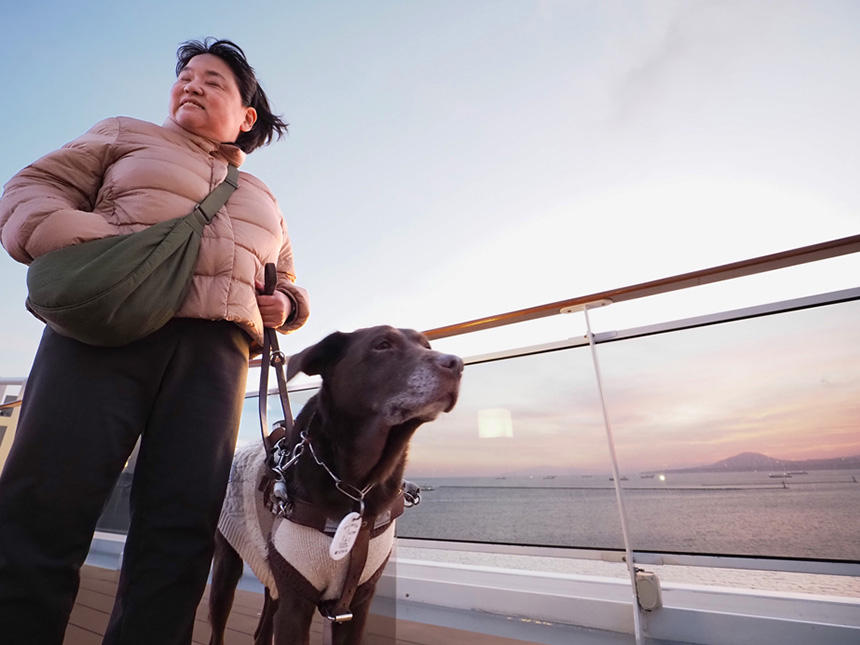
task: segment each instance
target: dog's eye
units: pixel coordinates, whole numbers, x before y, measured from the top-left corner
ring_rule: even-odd
[[[373,349],[378,350],[387,350],[392,348],[393,346],[392,342],[388,338],[383,338],[376,341],[373,346]]]

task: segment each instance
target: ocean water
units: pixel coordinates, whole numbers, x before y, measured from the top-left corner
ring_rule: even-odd
[[[667,474],[665,480],[630,475],[622,484],[633,550],[860,561],[860,470],[819,470],[783,478],[781,473],[753,472]],[[421,504],[407,510],[398,522],[397,533],[401,537],[621,550],[623,543],[614,485],[608,476],[590,476],[539,478],[414,478],[422,487]]]

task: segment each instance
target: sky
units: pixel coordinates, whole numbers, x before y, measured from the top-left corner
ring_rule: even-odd
[[[109,116],[126,115],[158,123],[164,121],[178,43],[210,35],[233,39],[244,48],[275,109],[291,124],[288,137],[251,155],[243,168],[264,180],[279,200],[293,241],[299,283],[310,291],[312,312],[308,325],[281,341],[290,354],[332,332],[385,323],[424,330],[852,235],[860,229],[860,82],[860,3],[845,1],[581,1],[293,2],[65,2],[3,3],[0,66],[6,89],[0,104],[5,152],[0,157],[0,181]],[[858,286],[860,259],[849,257],[629,305],[614,305],[592,313],[596,329],[612,329]],[[0,377],[26,376],[42,326],[24,310],[26,267],[0,253]],[[561,316],[545,323],[436,343],[465,356],[583,334],[582,318]]]
[[[773,458],[793,460],[836,458],[860,454],[860,326],[849,322],[860,318],[860,302],[845,303],[597,345],[603,387],[620,470],[628,474],[706,465],[746,452],[758,452]],[[452,412],[419,429],[412,441],[409,468],[413,476],[465,476],[606,474],[611,471],[604,423],[588,346],[469,366],[463,378],[460,400]],[[508,436],[481,437],[481,411],[504,409],[511,420]]]

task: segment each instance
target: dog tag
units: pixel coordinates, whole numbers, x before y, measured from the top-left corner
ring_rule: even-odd
[[[351,550],[355,542],[362,523],[362,516],[356,512],[351,512],[344,517],[339,524],[334,535],[329,549],[330,557],[335,560],[340,560],[346,556]]]

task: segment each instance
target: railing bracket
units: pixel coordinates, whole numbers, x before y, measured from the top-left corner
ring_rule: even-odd
[[[558,312],[563,314],[568,313],[572,313],[582,311],[586,309],[592,309],[608,305],[613,303],[613,300],[609,299],[600,299],[598,300],[590,301],[588,302],[560,308]]]

